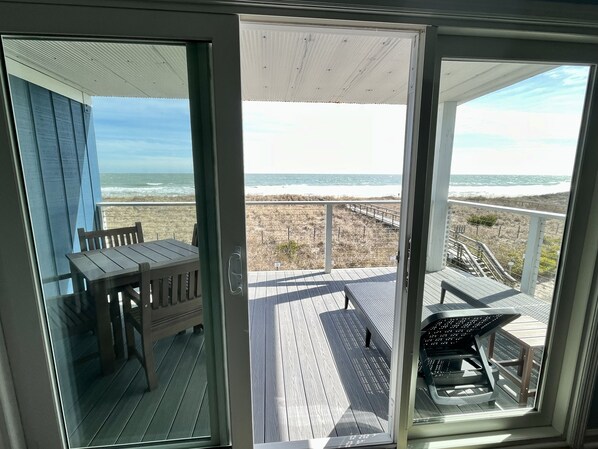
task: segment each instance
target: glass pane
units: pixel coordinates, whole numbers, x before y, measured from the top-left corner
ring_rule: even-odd
[[[438,421],[449,415],[468,413],[494,413],[515,408],[534,408],[541,393],[538,389],[548,325],[553,305],[554,288],[567,213],[571,180],[589,71],[587,67],[472,61],[442,61],[436,147],[420,349],[415,409],[415,422]]]
[[[43,299],[49,327],[62,408],[70,448],[210,437],[210,425],[198,250],[194,233],[196,216],[185,46],[34,39],[3,39],[24,179],[38,262],[43,285]]]
[[[241,33],[248,254],[254,438],[257,443],[340,437],[329,444],[343,446],[368,442],[366,435],[388,433],[390,363],[398,239],[407,93],[412,41],[412,34],[329,27],[245,25]],[[366,330],[372,321],[386,329],[384,335],[375,334],[366,346]],[[364,293],[380,290],[385,291],[387,302],[369,296],[371,309],[362,301]],[[348,304],[344,289],[353,288]]]

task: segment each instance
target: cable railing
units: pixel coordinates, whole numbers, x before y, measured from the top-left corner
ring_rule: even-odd
[[[249,270],[256,271],[278,269],[323,269],[328,273],[333,268],[390,266],[396,263],[401,200],[315,201],[246,201],[246,212],[248,256]],[[449,215],[446,223],[445,242],[442,248],[431,248],[427,257],[439,257],[478,276],[488,276],[533,295],[538,284],[550,285],[555,276],[565,218],[563,214],[464,201],[449,200]],[[142,221],[146,240],[173,238],[189,242],[196,219],[194,202],[137,202],[102,202],[97,204],[97,214],[104,228],[125,226],[135,221]],[[471,224],[468,220],[471,213],[479,210],[488,211],[498,216],[498,221],[491,226]],[[454,228],[459,228],[461,232],[455,233]]]
[[[449,200],[449,214],[447,225],[453,232],[459,229],[459,241],[466,241],[473,253],[477,255],[493,278],[533,296],[538,288],[548,300],[552,293],[564,228],[566,214],[465,201]],[[484,217],[491,216],[491,222],[484,222]],[[487,214],[479,216],[479,212]]]
[[[358,217],[349,209],[346,201],[246,201],[246,216],[248,269],[252,271],[279,269],[323,269],[328,273],[334,268],[391,266],[395,264],[398,247],[398,229],[373,221],[366,217]],[[195,218],[195,202],[102,202],[97,204],[97,214],[104,228],[123,226],[123,222],[142,221],[145,237],[150,240],[173,237],[183,241],[190,240]],[[354,204],[369,205],[388,205],[398,207],[400,200],[363,200]],[[175,208],[188,209],[185,214],[176,212]],[[398,212],[396,211],[395,222],[398,227]]]

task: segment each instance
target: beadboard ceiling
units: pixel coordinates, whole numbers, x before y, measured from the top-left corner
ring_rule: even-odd
[[[266,101],[377,104],[405,104],[407,99],[410,56],[412,44],[412,34],[403,33],[319,27],[248,24],[241,29],[242,100]],[[90,96],[108,96],[174,98],[186,98],[188,94],[185,51],[184,46],[80,41],[55,41],[36,39],[5,39],[4,44],[9,67],[20,66],[54,79]],[[442,77],[440,101],[455,101],[462,103],[553,68],[547,65],[444,61],[442,65]]]

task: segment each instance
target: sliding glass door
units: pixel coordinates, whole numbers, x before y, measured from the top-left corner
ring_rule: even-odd
[[[419,335],[412,344],[413,356],[403,352],[401,364],[408,377],[402,379],[400,400],[409,405],[402,422],[411,439],[481,430],[501,430],[538,426],[564,431],[562,424],[553,419],[555,410],[565,411],[555,400],[570,379],[560,374],[566,361],[579,350],[579,341],[561,337],[581,323],[572,319],[571,309],[587,300],[576,292],[592,281],[579,266],[584,254],[585,211],[592,199],[589,191],[580,187],[588,166],[596,162],[587,150],[587,127],[596,61],[591,53],[584,52],[584,48],[560,44],[541,46],[531,41],[462,38],[439,35],[436,55],[428,70],[434,82],[427,86],[431,102],[421,105],[423,111],[430,107],[429,141],[415,150],[422,163],[414,172],[429,174],[419,189],[428,193],[412,213],[424,222],[423,245],[407,256],[416,258],[404,269],[404,282],[413,295],[406,296],[406,335]],[[518,438],[514,432],[504,438]]]
[[[18,308],[11,308],[14,296],[3,299],[9,357],[19,352],[17,341],[39,346],[49,364],[39,374],[57,387],[45,398],[58,406],[51,428],[39,429],[39,433],[53,433],[55,441],[72,448],[173,441],[212,446],[251,441],[247,305],[238,58],[224,59],[238,53],[238,46],[228,39],[238,33],[236,17],[217,16],[210,19],[211,26],[200,27],[207,19],[199,15],[177,30],[178,40],[162,35],[134,41],[124,32],[121,40],[44,38],[44,28],[35,37],[3,36],[2,45],[6,112],[15,129],[12,158],[22,194],[21,213],[30,226],[32,249],[32,271],[23,270],[13,283],[38,286],[38,294],[21,294]],[[37,341],[25,333],[32,330],[18,324],[24,315],[40,317]],[[26,436],[31,445],[40,437],[34,433]],[[202,28],[201,37],[187,30]]]

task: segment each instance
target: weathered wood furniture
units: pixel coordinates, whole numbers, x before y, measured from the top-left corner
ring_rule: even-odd
[[[424,306],[422,313],[422,333],[420,343],[420,373],[425,380],[431,398],[439,405],[464,405],[495,401],[498,392],[495,387],[499,371],[491,368],[479,340],[519,316],[512,308],[494,308],[474,309],[466,303]],[[395,291],[396,286],[395,282],[369,282],[345,285],[345,310],[352,302],[361,321],[366,325],[365,345],[369,347],[372,340],[388,361],[392,347]],[[457,389],[461,386],[475,384],[480,390],[473,393],[450,396],[439,394],[439,391]]]
[[[144,241],[141,222],[136,222],[134,226],[102,230],[86,231],[82,228],[78,228],[78,234],[81,251],[85,251],[115,247],[140,243]]]
[[[131,286],[125,290],[123,305],[127,344],[130,357],[134,355],[139,359],[145,370],[149,391],[157,387],[156,367],[153,351],[153,343],[162,338],[173,335],[192,327],[197,334],[203,325],[203,309],[202,305],[200,268],[199,259],[164,263],[156,265],[150,269],[150,264],[146,262],[139,264],[140,285],[138,294]],[[142,354],[137,351],[134,334],[134,330],[138,331],[141,337],[142,347]]]
[[[520,388],[519,393],[515,398],[520,405],[526,406],[529,398],[533,398],[536,393],[536,389],[531,389],[530,384],[533,367],[540,368],[540,362],[535,359],[535,355],[544,348],[547,330],[547,325],[538,321],[531,317],[527,316],[522,316],[498,330],[497,333],[490,336],[488,353],[491,360],[498,368],[502,375]],[[520,357],[513,359],[499,359],[494,356],[494,348],[496,335],[502,335],[521,348]],[[517,369],[515,374],[508,367],[516,367]]]
[[[134,226],[100,230],[86,231],[82,228],[78,228],[78,234],[80,246],[82,252],[99,249],[111,248],[119,246],[129,245],[144,242],[141,222],[136,222]],[[121,312],[118,297],[119,291],[115,289],[107,292],[110,306],[110,314],[115,342],[115,348],[117,359],[124,356],[123,346],[122,323]],[[84,297],[82,293],[77,297]],[[79,305],[76,306],[80,309]]]
[[[520,357],[515,359],[501,360],[494,357],[494,350],[495,334],[489,340],[489,356],[502,374],[521,389],[516,398],[520,405],[527,405],[528,398],[535,396],[536,390],[530,388],[533,366],[539,367],[539,362],[534,360],[534,356],[544,348],[547,331],[547,325],[527,315],[522,316],[498,331],[497,335],[502,335],[521,348]],[[531,312],[529,304],[531,297],[514,289],[507,288],[495,281],[484,278],[470,277],[458,283],[446,281],[441,281],[441,303],[443,303],[447,292],[452,293],[458,298],[475,307],[491,307],[499,300],[502,304],[506,301],[517,310],[524,313]],[[509,368],[513,366],[517,368],[515,375]]]
[[[151,265],[156,263],[183,260],[198,260],[198,249],[191,245],[171,239],[155,241],[70,254],[66,254],[70,263],[75,293],[83,291],[85,282],[94,301],[96,309],[96,327],[102,372],[108,374],[114,370],[115,350],[120,354],[123,349],[124,344],[117,341],[120,328],[115,330],[115,348],[111,331],[111,319],[109,305],[107,298],[110,292],[121,290],[125,287],[140,282],[138,267],[139,263],[147,262]]]

